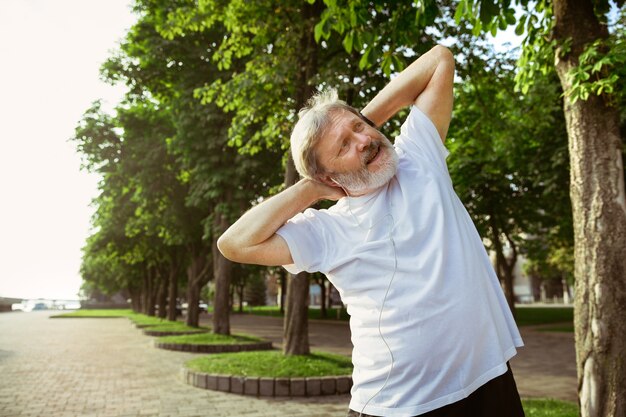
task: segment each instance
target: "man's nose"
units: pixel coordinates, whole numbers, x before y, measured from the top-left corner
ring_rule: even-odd
[[[370,136],[366,134],[361,133],[357,133],[356,136],[357,147],[359,151],[363,151],[369,147],[372,141]]]

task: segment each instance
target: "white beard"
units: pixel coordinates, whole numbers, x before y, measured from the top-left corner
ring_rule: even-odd
[[[371,172],[367,169],[367,165],[354,172],[338,174],[334,174],[332,178],[337,183],[350,195],[356,196],[365,194],[381,187],[388,183],[395,174],[397,170],[398,160],[398,156],[390,142],[381,142],[380,152],[384,152],[387,154],[380,156],[385,159],[380,162],[379,169],[375,172]],[[368,159],[365,155],[363,159]]]

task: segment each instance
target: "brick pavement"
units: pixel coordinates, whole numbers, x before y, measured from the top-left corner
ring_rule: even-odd
[[[180,377],[180,367],[195,354],[160,350],[151,346],[151,338],[143,335],[125,319],[48,319],[50,312],[0,313],[0,417],[69,416],[243,416],[248,417],[291,416],[345,417],[349,396],[340,396],[290,399],[284,398],[260,399],[197,389],[183,383]],[[576,401],[576,384],[573,339],[571,334],[544,333],[531,329],[521,329],[526,345],[512,362],[520,393],[525,397],[549,397]],[[310,321],[311,348],[349,355],[351,347],[347,323]],[[233,331],[261,335],[280,345],[282,336],[282,320],[278,318],[242,315],[233,315],[232,320]]]
[[[180,377],[181,365],[195,354],[160,350],[151,346],[151,338],[143,335],[125,319],[48,319],[49,312],[0,313],[0,416],[4,417],[127,416],[179,416],[183,417],[200,416],[220,417],[225,416],[268,417],[292,416],[345,417],[349,396],[288,399],[260,399],[198,389],[184,384]]]

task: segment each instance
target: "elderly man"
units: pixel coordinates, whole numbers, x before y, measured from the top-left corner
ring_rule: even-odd
[[[334,91],[317,94],[302,111],[290,139],[294,163],[303,180],[251,209],[229,228],[218,241],[219,250],[232,261],[265,265],[284,265],[291,273],[322,271],[338,290],[350,314],[354,369],[349,416],[515,417],[524,415],[508,361],[523,344],[481,240],[469,216],[452,187],[446,164],[448,153],[443,144],[450,124],[453,100],[454,59],[448,49],[437,45],[394,78],[361,112],[340,101]],[[409,104],[412,108],[393,145],[377,128]],[[339,201],[327,211],[307,208],[323,199]]]

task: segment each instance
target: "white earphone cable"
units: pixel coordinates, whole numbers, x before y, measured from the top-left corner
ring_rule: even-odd
[[[389,233],[389,240],[391,243],[394,255],[394,268],[380,308],[378,322],[378,332],[390,355],[390,367],[384,382],[378,391],[372,395],[364,405],[359,413],[359,417],[362,417],[364,411],[367,406],[375,397],[381,393],[386,386],[390,378],[394,365],[394,358],[393,353],[382,332],[381,326],[383,310],[393,281],[397,270],[398,261],[397,256],[395,242],[393,238],[393,230],[395,226],[395,221],[391,213],[391,207],[389,207],[389,213],[366,229],[362,226],[352,211],[350,206],[349,193],[342,187],[348,199],[347,202],[348,210],[354,219],[358,227],[364,230],[369,231],[381,221],[386,218],[390,218]]]

